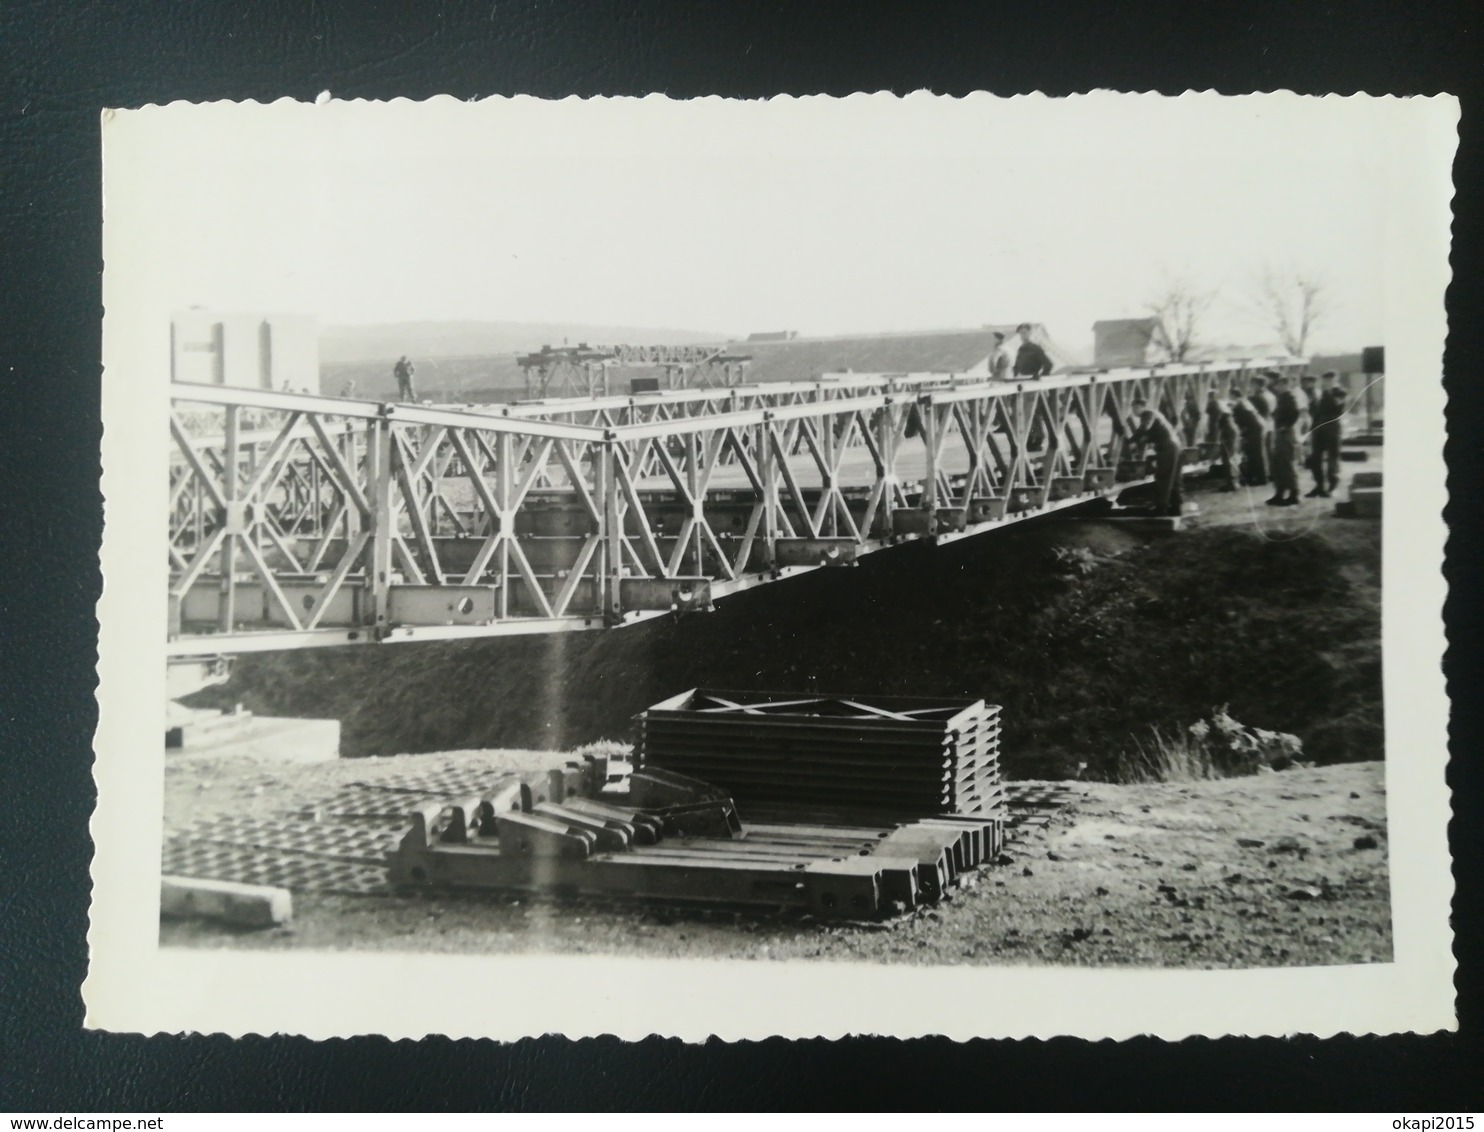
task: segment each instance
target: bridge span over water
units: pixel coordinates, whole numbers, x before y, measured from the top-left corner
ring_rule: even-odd
[[[939,374],[835,374],[816,381],[460,407],[378,403],[207,385],[171,385],[168,655],[179,658],[264,650],[602,628],[669,612],[707,609],[718,598],[809,570],[851,565],[862,555],[912,540],[953,541],[1105,496],[1150,479],[1151,464],[1127,447],[1134,398],[1148,399],[1183,431],[1187,472],[1212,459],[1201,412],[1208,389],[1223,392],[1261,370],[1299,371],[1302,359],[1270,358],[1062,375],[1021,383]]]

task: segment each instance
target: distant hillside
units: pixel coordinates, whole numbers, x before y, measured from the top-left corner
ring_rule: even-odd
[[[725,342],[727,334],[671,329],[571,323],[532,323],[493,321],[422,321],[360,326],[324,326],[319,337],[321,363],[392,362],[403,353],[418,361],[434,358],[486,356],[527,352],[548,344],[680,344]]]

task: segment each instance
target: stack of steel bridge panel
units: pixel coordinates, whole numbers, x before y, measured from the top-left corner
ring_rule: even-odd
[[[616,773],[603,758],[527,774],[457,768],[379,776],[269,820],[230,814],[202,820],[168,837],[163,862],[167,875],[287,885],[297,890],[384,896],[408,890],[467,889],[575,897],[645,899],[811,913],[824,918],[876,919],[938,902],[969,872],[996,859],[1003,841],[1004,810],[979,796],[977,812],[926,811],[891,801],[892,811],[839,806],[806,782],[789,802],[811,808],[807,812],[742,815],[726,788],[658,767]],[[961,750],[992,748],[993,729],[986,727],[959,743]],[[949,708],[910,709],[942,717]]]
[[[1002,818],[998,752],[1000,707],[979,700],[785,694],[694,689],[655,705],[637,717],[636,767],[661,768],[710,782],[727,790],[745,814],[865,815],[898,820],[950,815],[996,820]]]

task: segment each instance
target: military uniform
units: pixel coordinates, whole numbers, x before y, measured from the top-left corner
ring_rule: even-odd
[[[414,365],[404,356],[398,360],[394,367],[394,376],[397,382],[399,399],[408,402],[412,402],[416,400],[413,378],[415,371]]]
[[[1242,483],[1251,486],[1262,486],[1268,482],[1268,467],[1264,437],[1264,427],[1262,419],[1249,401],[1240,397],[1233,397],[1231,415],[1239,433],[1242,458]]]
[[[1270,471],[1273,465],[1274,447],[1274,440],[1272,419],[1274,408],[1274,401],[1272,393],[1264,387],[1260,386],[1250,394],[1248,399],[1261,421],[1264,434],[1262,439],[1265,466]]]
[[[1224,491],[1236,490],[1237,482],[1237,455],[1239,447],[1239,432],[1231,410],[1213,394],[1208,400],[1205,412],[1207,420],[1207,440],[1218,447],[1217,473]]]
[[[1305,385],[1300,388],[1302,395],[1300,403],[1304,413],[1299,425],[1299,431],[1303,453],[1303,467],[1309,470],[1314,478],[1315,486],[1307,495],[1311,497],[1322,494],[1323,489],[1318,468],[1318,453],[1313,434],[1320,396],[1317,390],[1310,386]]]
[[[1156,511],[1161,514],[1178,516],[1182,513],[1183,503],[1181,469],[1182,442],[1174,427],[1160,412],[1146,408],[1143,412],[1140,425],[1130,437],[1131,447],[1149,443],[1155,448],[1155,472],[1154,479]]]
[[[1051,360],[1043,348],[1038,343],[1028,340],[1023,341],[1017,352],[1013,370],[1015,376],[1039,379],[1050,373],[1054,367]]]
[[[1340,454],[1342,435],[1342,420],[1348,408],[1348,395],[1343,387],[1336,385],[1324,393],[1319,399],[1313,427],[1314,455],[1314,469],[1320,497],[1327,497],[1338,487]]]
[[[1297,396],[1291,391],[1283,390],[1278,395],[1273,414],[1274,436],[1273,462],[1271,472],[1276,494],[1268,502],[1279,505],[1298,503],[1298,460],[1300,441],[1297,427],[1302,414]]]

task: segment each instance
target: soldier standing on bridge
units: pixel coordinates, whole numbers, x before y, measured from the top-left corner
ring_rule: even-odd
[[[1155,448],[1154,507],[1157,514],[1179,516],[1183,509],[1181,470],[1182,443],[1173,425],[1143,398],[1137,398],[1131,403],[1140,423],[1128,440],[1134,448],[1148,443]]]
[[[1239,389],[1234,386],[1231,390],[1231,416],[1240,436],[1241,454],[1241,483],[1250,486],[1262,486],[1268,482],[1268,468],[1265,450],[1263,421],[1251,403],[1243,397]]]
[[[1315,410],[1312,431],[1316,488],[1310,495],[1328,499],[1339,483],[1339,468],[1343,418],[1348,408],[1348,393],[1339,382],[1337,373],[1330,371],[1323,376],[1327,387],[1319,399]]]
[[[1013,371],[1015,376],[1038,380],[1050,373],[1054,367],[1052,362],[1042,346],[1031,339],[1032,329],[1030,324],[1024,323],[1017,326],[1017,332],[1021,339],[1021,344],[1017,352]]]
[[[1011,372],[1011,361],[1009,352],[1005,345],[1005,333],[996,330],[993,334],[995,345],[989,364],[990,377],[995,380],[1008,380]]]
[[[1274,449],[1272,475],[1276,494],[1266,503],[1277,506],[1294,506],[1299,504],[1298,458],[1300,445],[1298,426],[1302,413],[1298,397],[1288,386],[1288,380],[1276,372],[1268,375],[1277,397],[1273,415],[1274,433]]]
[[[398,389],[398,399],[405,402],[416,402],[416,397],[413,380],[416,369],[406,355],[402,355],[393,367]]]

